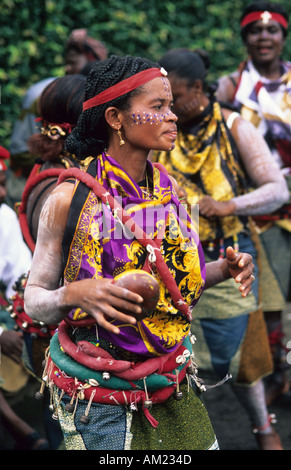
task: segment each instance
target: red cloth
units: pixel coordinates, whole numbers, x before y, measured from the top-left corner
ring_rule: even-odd
[[[19,215],[19,221],[23,236],[28,246],[33,253],[35,249],[35,242],[32,237],[30,231],[27,220],[26,214],[26,210],[28,198],[31,192],[36,185],[47,178],[54,176],[58,177],[62,171],[66,170],[59,168],[53,168],[45,170],[40,172],[41,165],[35,164],[26,182],[22,196],[22,199],[18,209]]]
[[[107,356],[101,352],[99,348],[91,344],[92,352],[89,356],[90,343],[82,342],[81,343],[86,343],[87,351],[79,342],[77,345],[71,340],[67,330],[69,325],[63,320],[58,327],[58,338],[61,346],[65,352],[77,362],[91,369],[98,371],[107,371],[112,373],[118,377],[130,381],[135,381],[154,373],[164,374],[169,373],[179,366],[175,358],[181,355],[188,349],[181,344],[178,349],[168,354],[161,356],[148,359],[143,362],[134,363],[122,360],[116,360],[108,354]],[[95,356],[91,355],[94,351]]]
[[[10,157],[10,153],[7,149],[2,146],[0,146],[0,171],[6,171],[7,169],[7,167],[4,161],[4,160],[8,160]]]
[[[92,396],[92,402],[108,405],[137,405],[142,402],[142,408],[147,418],[153,427],[157,427],[158,423],[151,415],[149,409],[145,405],[145,401],[150,400],[153,405],[166,401],[176,389],[177,385],[175,384],[158,390],[148,395],[144,390],[113,390],[98,386],[92,386],[88,388],[82,388],[86,384],[68,376],[65,377],[57,366],[53,362],[50,357],[48,360],[48,369],[49,373],[48,382],[52,381],[59,389],[64,391],[68,396],[76,398],[77,393],[82,390],[85,400],[89,401]],[[185,377],[187,367],[184,367],[178,375],[178,382],[180,383]]]
[[[125,94],[154,79],[155,78],[164,76],[160,68],[150,68],[137,73],[130,77],[125,79],[118,83],[105,90],[92,98],[88,100],[83,103],[83,111],[99,105],[110,101]]]

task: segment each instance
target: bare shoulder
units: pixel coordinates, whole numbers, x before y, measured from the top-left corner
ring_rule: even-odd
[[[223,76],[218,79],[218,87],[216,93],[217,99],[220,101],[231,103],[235,89],[239,79],[240,74],[239,71],[235,71],[231,73]]]
[[[74,184],[64,182],[55,188],[50,194],[45,202],[41,212],[39,223],[35,249],[28,282],[27,287],[35,285],[51,289],[56,289],[59,284],[62,271],[62,243],[64,232],[66,228],[69,211],[74,189]]]
[[[64,182],[57,186],[51,193],[47,199],[42,209],[40,217],[40,225],[47,230],[51,232],[59,231],[62,232],[64,231],[67,221],[74,190],[74,184],[68,182]]]

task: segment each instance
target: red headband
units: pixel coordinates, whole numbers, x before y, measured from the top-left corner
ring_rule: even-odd
[[[83,111],[88,109],[110,101],[127,93],[150,81],[155,78],[167,75],[167,72],[162,68],[151,68],[140,72],[116,84],[92,98],[83,103]]]
[[[287,20],[281,15],[282,14],[266,11],[257,11],[248,14],[244,17],[240,24],[241,28],[242,28],[251,23],[260,20],[262,20],[264,24],[269,22],[269,20],[273,20],[279,23],[287,30],[288,24]]]

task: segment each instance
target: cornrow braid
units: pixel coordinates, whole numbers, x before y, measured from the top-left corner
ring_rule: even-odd
[[[108,137],[107,124],[104,116],[107,108],[111,106],[115,106],[121,110],[126,110],[129,106],[129,100],[140,92],[140,87],[117,98],[82,112],[80,117],[76,126],[66,141],[66,146],[67,150],[81,160],[89,156],[95,156],[103,152],[108,143]],[[96,62],[87,79],[84,102],[112,86],[129,77],[143,70],[154,67],[159,67],[159,65],[147,59],[138,57],[126,56],[124,57],[114,56],[109,57],[111,58]]]

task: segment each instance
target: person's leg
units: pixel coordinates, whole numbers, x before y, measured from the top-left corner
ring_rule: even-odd
[[[244,407],[251,419],[258,444],[261,450],[283,450],[279,436],[273,428],[271,423],[271,419],[266,406],[263,380],[261,380],[250,386],[242,386],[235,384],[232,385],[232,389],[243,407]]]
[[[266,402],[268,406],[278,397],[282,394],[287,393],[290,387],[290,385],[287,376],[287,371],[290,366],[287,362],[287,351],[282,341],[284,334],[283,332],[282,311],[276,311],[274,312],[265,312],[264,314],[269,337],[269,341],[273,359],[274,366],[274,370],[272,374],[266,378],[265,382],[266,394]]]
[[[286,359],[287,353],[282,341],[284,335],[283,328],[282,313],[285,308],[290,289],[291,273],[291,233],[274,224],[272,227],[264,231],[260,235],[261,250],[262,272],[262,299],[264,315],[269,339],[270,348],[272,353],[274,366],[274,372],[265,380],[266,396],[267,405],[269,405],[280,395],[288,391],[289,385],[286,374],[286,370],[289,366]]]
[[[46,450],[49,448],[46,439],[42,438],[31,426],[20,418],[14,411],[6,400],[1,391],[0,392],[0,412],[1,420],[4,426],[10,433],[13,438],[16,442],[16,450]]]

